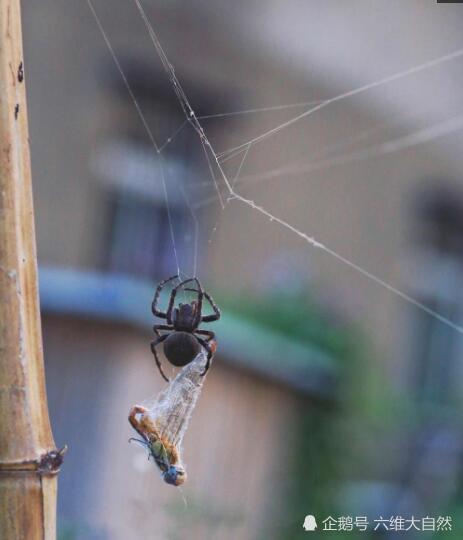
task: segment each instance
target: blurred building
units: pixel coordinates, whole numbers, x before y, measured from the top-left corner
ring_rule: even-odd
[[[404,453],[401,446],[409,417],[402,413],[431,398],[433,411],[459,392],[461,339],[456,331],[422,311],[237,200],[227,201],[227,192],[219,174],[214,182],[198,136],[187,123],[133,2],[94,1],[96,9],[162,154],[157,155],[85,2],[59,4],[23,2],[26,67],[48,390],[56,443],[69,443],[70,451],[61,477],[59,510],[63,536],[69,528],[69,538],[185,538],[264,538],[298,538],[312,493],[329,476],[338,479],[330,464],[319,474],[309,469],[323,452],[322,441],[308,442],[313,424],[303,426],[304,418],[323,418],[344,391],[351,396],[350,408],[334,411],[352,431],[334,431],[341,462],[354,452],[358,463],[339,474],[352,481],[350,493],[359,493],[362,481],[386,494],[380,483],[390,482],[406,500],[425,498],[410,464],[425,463],[436,436],[454,457],[453,474],[459,474],[459,433],[454,426],[462,405],[452,400],[450,436],[441,438],[426,424],[413,423]],[[236,190],[362,268],[461,325],[460,258],[459,248],[461,208],[444,206],[435,190],[423,208],[423,219],[417,219],[409,204],[423,188],[445,183],[455,201],[461,196],[462,132],[427,140],[425,130],[461,115],[462,60],[456,58],[335,103],[250,147],[242,163],[242,153],[222,162],[229,179],[236,178]],[[292,2],[145,2],[148,14],[191,102],[217,152],[235,147],[306,111],[309,103],[329,98],[435,59],[461,47],[462,7],[400,2]],[[185,490],[187,509],[180,495],[163,486],[139,449],[128,446],[127,409],[162,388],[149,351],[150,303],[155,283],[176,270],[173,237],[181,270],[191,275],[197,258],[198,274],[216,298],[270,299],[266,326],[230,308],[216,328],[219,338],[219,353],[187,435],[184,454],[191,480]],[[337,320],[353,319],[371,345],[354,367],[347,358],[345,364],[311,337],[308,319],[295,321],[287,314],[305,305],[307,287]],[[228,116],[211,115],[290,104],[294,107]],[[336,328],[335,319],[319,318],[323,333]],[[310,476],[294,487],[295,464]],[[440,499],[442,508],[458,490],[456,486]],[[433,513],[431,496],[421,507]],[[287,332],[272,332],[272,324],[286,328]],[[221,208],[215,182],[227,206]]]

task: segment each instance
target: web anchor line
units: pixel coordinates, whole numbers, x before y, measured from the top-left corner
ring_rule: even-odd
[[[333,103],[335,103],[388,83],[393,82],[400,79],[422,71],[456,59],[463,56],[463,49],[459,49],[448,54],[389,76],[385,77],[381,79],[350,90],[326,100],[313,107],[293,118],[258,136],[235,147],[227,150],[219,154],[219,157],[235,152],[239,150],[243,151],[250,144],[258,143],[272,135],[286,128]]]
[[[233,111],[228,112],[205,115],[198,116],[198,120],[211,119],[227,117],[265,112],[277,111],[289,109],[294,108],[305,107],[313,105],[320,103],[325,100],[313,100],[313,101],[280,105],[258,108]]]
[[[288,166],[272,169],[262,173],[249,175],[241,179],[246,181],[246,186],[267,180],[275,180],[284,175],[286,181],[292,176],[296,176],[306,173],[325,170],[337,166],[361,162],[373,158],[387,155],[430,142],[457,132],[463,130],[463,114],[457,116],[422,129],[383,142],[378,144],[349,152],[308,161],[304,164],[293,166]],[[216,201],[216,196],[211,196],[195,204],[195,208],[200,208]],[[362,138],[373,131],[369,129],[360,134]],[[336,147],[341,148],[347,145],[337,143]]]

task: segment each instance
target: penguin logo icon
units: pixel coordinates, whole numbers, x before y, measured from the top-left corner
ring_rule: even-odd
[[[307,515],[305,518],[304,522],[303,527],[305,531],[314,531],[317,527],[316,518],[312,515]]]

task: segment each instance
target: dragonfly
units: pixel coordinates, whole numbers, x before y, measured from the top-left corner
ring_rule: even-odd
[[[139,404],[132,407],[129,414],[129,422],[142,439],[132,439],[147,448],[149,457],[153,459],[160,471],[163,479],[167,484],[178,486],[184,483],[187,477],[185,469],[182,464],[180,449],[191,415],[201,391],[205,376],[204,371],[208,361],[207,352],[203,348],[194,360],[187,364],[155,399],[144,405]]]
[[[155,421],[151,416],[150,411],[144,407],[136,404],[131,410],[128,418],[130,423],[137,433],[140,435],[141,439],[131,439],[145,446],[159,469],[164,482],[171,485],[178,486],[184,483],[186,479],[186,473],[184,467],[180,464],[179,452],[175,444],[169,441],[167,437],[162,435]]]

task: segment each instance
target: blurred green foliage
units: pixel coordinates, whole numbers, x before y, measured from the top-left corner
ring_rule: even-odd
[[[335,358],[344,359],[351,349],[353,336],[352,329],[345,325],[345,321],[341,321],[329,313],[307,292],[296,294],[279,289],[276,293],[271,292],[263,296],[242,295],[228,296],[221,296],[220,305],[243,318],[287,337],[293,337],[302,343],[317,347]]]
[[[306,291],[292,292],[279,291],[263,296],[237,296],[221,299],[221,306],[241,317],[275,332],[321,350],[330,356],[337,363],[339,383],[333,402],[318,401],[302,395],[288,437],[291,458],[287,468],[285,492],[274,495],[284,502],[284,509],[280,511],[271,536],[275,540],[307,538],[307,533],[302,527],[305,515],[323,516],[319,521],[319,530],[323,518],[329,515],[336,515],[338,490],[343,480],[344,470],[350,460],[351,451],[345,434],[347,422],[346,417],[353,399],[358,397],[357,386],[362,384],[360,379],[355,380],[357,372],[363,364],[364,346],[358,330],[351,324],[331,314]],[[324,532],[324,538],[329,538],[329,533]]]

